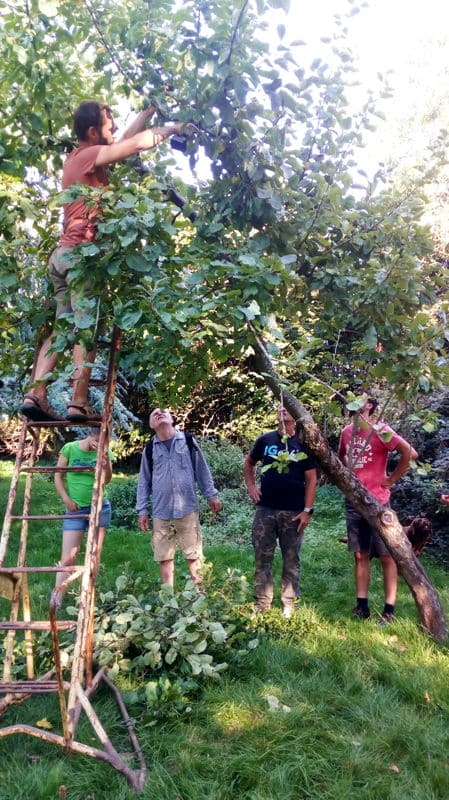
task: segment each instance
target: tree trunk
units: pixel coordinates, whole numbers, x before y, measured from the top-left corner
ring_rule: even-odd
[[[257,368],[272,391],[280,399],[282,390],[282,402],[289,412],[301,425],[304,432],[304,443],[330,481],[340,489],[356,509],[378,532],[396,562],[399,573],[403,576],[411,591],[417,607],[421,624],[425,631],[438,640],[445,640],[449,634],[438,594],[430,582],[421,564],[415,556],[409,541],[394,511],[381,505],[377,499],[364,487],[355,475],[346,468],[332,450],[308,411],[296,397],[285,389],[281,390],[282,380],[275,372],[269,357],[260,341],[255,343]]]

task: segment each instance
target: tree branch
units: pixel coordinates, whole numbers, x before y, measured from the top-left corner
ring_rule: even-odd
[[[85,4],[94,26],[101,41],[116,67],[126,80],[129,85],[133,86],[134,90],[138,92],[138,88],[134,83],[130,76],[123,68],[120,61],[117,57],[116,54],[110,44],[105,37],[95,12],[89,2],[86,0]]]
[[[333,451],[304,405],[290,392],[281,386],[282,381],[275,371],[268,353],[260,338],[255,337],[255,361],[261,375],[276,397],[280,399],[282,393],[283,404],[301,426],[304,434],[304,443],[330,481],[340,489],[356,509],[379,533],[395,560],[399,571],[409,586],[415,601],[423,629],[437,640],[445,640],[448,636],[448,631],[438,594],[430,582],[424,569],[413,553],[411,546],[394,511],[382,505],[342,463]]]
[[[232,34],[229,52],[225,62],[228,66],[230,64],[237,36],[240,25],[249,4],[249,0],[245,0],[240,11],[238,16],[237,21]]]

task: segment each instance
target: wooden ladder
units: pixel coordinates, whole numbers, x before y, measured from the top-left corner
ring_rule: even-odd
[[[10,706],[23,701],[35,694],[58,693],[62,735],[26,723],[0,727],[0,738],[15,734],[27,734],[63,747],[69,752],[81,753],[107,762],[126,777],[136,793],[141,793],[146,777],[145,761],[130,718],[120,694],[103,668],[93,675],[93,644],[96,579],[102,554],[98,545],[99,522],[104,488],[103,454],[107,445],[107,433],[111,423],[116,389],[120,343],[120,330],[115,328],[112,336],[101,423],[88,423],[89,427],[100,427],[100,434],[96,467],[37,467],[41,429],[46,428],[86,427],[86,423],[59,422],[39,423],[24,419],[19,441],[0,541],[0,595],[11,601],[10,620],[0,622],[0,631],[5,631],[3,675],[0,681],[0,718]],[[31,524],[37,520],[64,519],[62,514],[34,515],[30,513],[33,476],[37,474],[50,474],[58,471],[95,471],[93,491],[83,566],[27,566],[27,546]],[[121,753],[112,744],[91,703],[91,697],[102,682],[113,692],[130,740],[136,769],[130,767],[130,753]],[[65,572],[64,582],[50,593],[48,620],[32,620],[29,587],[29,575]],[[53,651],[53,668],[44,675],[36,676],[33,633],[51,631]],[[81,582],[77,620],[58,619],[59,594],[77,580]],[[64,677],[59,632],[75,629],[75,643],[70,675]],[[100,743],[101,747],[93,747],[76,740],[77,725],[82,711],[86,714]],[[13,673],[14,648],[19,631],[23,634],[26,679],[18,680]],[[14,520],[21,523],[15,566],[6,566],[11,527]],[[20,476],[26,475],[22,513],[14,514]],[[25,464],[25,450],[31,433],[31,454]]]

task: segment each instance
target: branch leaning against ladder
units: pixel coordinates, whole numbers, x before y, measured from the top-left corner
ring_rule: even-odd
[[[107,762],[126,777],[136,793],[141,792],[146,778],[146,768],[142,752],[121,696],[103,668],[93,675],[93,629],[95,598],[95,584],[101,557],[101,543],[98,538],[100,514],[105,480],[104,455],[114,406],[121,332],[115,327],[112,337],[102,419],[89,425],[100,427],[96,467],[36,467],[39,451],[40,429],[50,427],[63,428],[80,426],[84,423],[65,420],[49,422],[24,420],[5,515],[0,543],[0,594],[11,601],[10,621],[0,623],[0,629],[6,632],[5,653],[0,692],[4,696],[0,703],[0,716],[14,703],[20,703],[34,694],[58,694],[62,733],[58,734],[27,724],[16,724],[0,728],[0,738],[24,733],[63,747],[70,752],[83,754]],[[65,515],[31,515],[31,495],[33,475],[44,472],[73,471],[78,469],[95,471],[84,564],[80,566],[26,566],[29,529],[35,520],[60,519]],[[102,682],[112,691],[129,735],[136,769],[129,767],[129,753],[120,753],[113,745],[91,703],[92,696]],[[63,573],[67,576],[51,593],[48,620],[32,620],[28,577],[44,573]],[[54,666],[46,675],[35,676],[33,631],[52,631]],[[76,622],[57,618],[59,594],[77,579],[81,581],[78,618]],[[74,651],[70,677],[64,675],[58,632],[76,628]],[[18,681],[12,671],[15,636],[20,632],[24,634],[26,662],[26,679]],[[100,742],[100,747],[93,747],[76,740],[77,725],[83,710]],[[11,524],[20,520],[21,528],[16,567],[4,567],[5,559],[9,549]],[[21,474],[26,475],[22,514],[13,514]],[[23,462],[27,438],[31,434],[32,450],[28,465]],[[23,620],[19,620],[21,606]]]

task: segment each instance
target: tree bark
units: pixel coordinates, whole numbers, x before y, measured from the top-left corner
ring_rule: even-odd
[[[300,423],[304,433],[304,443],[330,481],[340,489],[356,509],[378,532],[396,562],[398,570],[410,588],[418,610],[421,625],[426,632],[439,641],[447,639],[448,629],[438,594],[430,582],[424,569],[414,554],[409,541],[394,511],[381,505],[377,499],[364,487],[358,479],[340,460],[331,448],[310,414],[300,401],[290,392],[285,389],[281,389],[282,379],[276,374],[268,354],[262,344],[256,340],[255,347],[257,369],[276,397],[281,400],[291,415]]]

